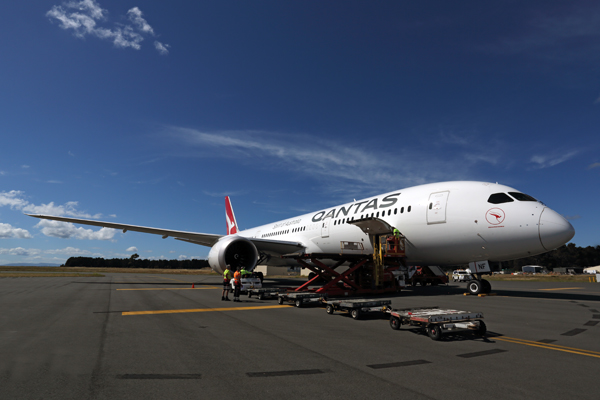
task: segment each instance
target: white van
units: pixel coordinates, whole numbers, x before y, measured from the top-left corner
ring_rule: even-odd
[[[453,270],[452,278],[453,282],[464,282],[472,280],[473,278],[470,272],[471,271],[461,270],[455,270],[454,272]]]

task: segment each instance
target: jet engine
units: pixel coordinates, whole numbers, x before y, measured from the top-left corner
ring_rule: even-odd
[[[218,273],[222,274],[228,264],[239,271],[243,267],[250,271],[254,269],[257,263],[259,255],[255,245],[249,240],[243,237],[235,235],[228,235],[221,238],[211,249],[208,256],[208,262],[212,269]]]

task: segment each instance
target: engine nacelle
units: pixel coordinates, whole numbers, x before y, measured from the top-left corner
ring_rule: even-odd
[[[259,255],[255,245],[249,240],[243,237],[235,235],[228,235],[221,238],[211,249],[208,256],[208,263],[215,272],[222,274],[228,264],[239,271],[243,267],[250,271],[254,269],[257,263]]]

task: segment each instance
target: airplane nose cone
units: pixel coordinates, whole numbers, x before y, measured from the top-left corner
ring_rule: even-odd
[[[573,238],[575,231],[572,225],[562,216],[549,208],[544,208],[540,216],[539,231],[539,236],[543,247],[547,250],[553,250],[563,245]]]

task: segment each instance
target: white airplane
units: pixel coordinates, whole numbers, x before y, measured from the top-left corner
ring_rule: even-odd
[[[239,230],[230,201],[226,196],[227,235],[210,234],[162,229],[100,221],[41,215],[29,215],[33,217],[59,221],[149,233],[211,247],[208,258],[211,269],[221,274],[227,265],[253,270],[257,264],[299,266],[295,258],[281,258],[285,254],[308,255],[318,258],[333,254],[357,255],[373,253],[373,233],[390,233],[394,227],[400,230],[406,241],[405,265],[459,265],[469,263],[476,278],[469,282],[468,288],[473,294],[491,290],[489,282],[482,280],[481,274],[490,273],[489,262],[499,262],[531,256],[555,249],[568,242],[575,234],[574,228],[566,219],[534,198],[510,187],[492,183],[465,181],[455,181],[421,185],[375,196],[245,230]],[[323,260],[324,265],[332,265],[334,260]]]

